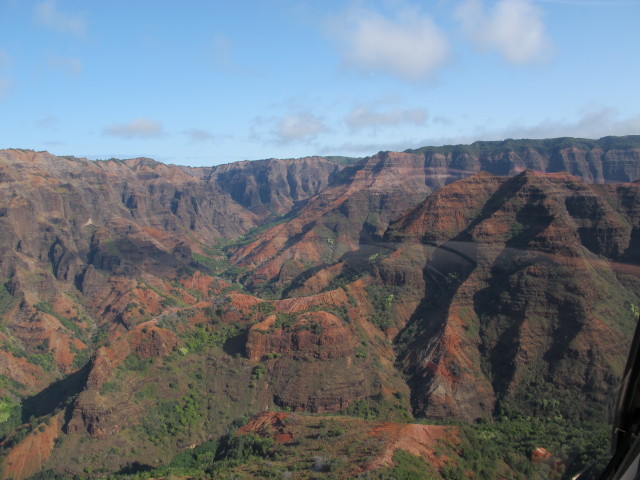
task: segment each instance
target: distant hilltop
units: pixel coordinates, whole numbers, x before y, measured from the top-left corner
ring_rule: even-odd
[[[0,150],[0,450],[1,478],[26,479],[32,475],[83,475],[88,472],[125,472],[128,464],[159,467],[216,446],[217,456],[224,454],[226,428],[257,412],[281,410],[278,415],[256,416],[243,431],[273,435],[286,452],[298,445],[297,437],[356,445],[339,478],[353,478],[352,472],[390,461],[365,449],[378,429],[450,439],[452,461],[460,463],[455,430],[405,424],[419,418],[466,421],[541,418],[560,428],[563,444],[579,421],[603,422],[610,415],[640,301],[640,136],[586,139],[510,140],[379,153],[365,158],[317,157],[249,161],[199,168],[163,164],[148,158],[93,160],[18,149]],[[344,414],[343,420],[312,419],[319,413]],[[425,456],[439,457],[429,443],[422,443]],[[285,411],[306,414],[287,424]],[[518,465],[530,460],[513,450]],[[356,426],[362,436],[351,439],[352,426]],[[93,448],[90,458],[80,444]]]

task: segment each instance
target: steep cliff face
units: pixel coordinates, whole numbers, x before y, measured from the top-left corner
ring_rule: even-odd
[[[7,150],[0,152],[0,280],[8,294],[3,324],[9,329],[9,336],[3,339],[14,348],[2,352],[7,364],[14,364],[9,376],[23,385],[24,391],[33,393],[54,379],[59,372],[68,373],[79,366],[83,356],[73,365],[77,352],[85,350],[98,326],[114,322],[131,329],[144,315],[160,313],[162,296],[149,290],[139,299],[126,288],[134,288],[129,279],[145,276],[173,278],[178,270],[195,265],[194,255],[209,247],[218,239],[233,238],[245,233],[269,216],[285,213],[297,203],[319,192],[342,167],[321,158],[246,162],[237,165],[194,169],[163,164],[147,159],[96,161],[58,157],[42,152]],[[134,303],[148,307],[143,315],[126,306]],[[29,356],[30,362],[22,361],[14,355]],[[234,184],[234,179],[241,178],[244,185]]]
[[[345,254],[373,241],[375,236],[382,234],[390,221],[422,200],[434,190],[482,171],[500,175],[514,175],[528,169],[544,172],[568,172],[589,183],[630,182],[640,177],[640,137],[610,138],[597,141],[573,139],[558,139],[535,141],[478,142],[467,146],[427,148],[402,153],[382,152],[346,168],[318,195],[290,214],[290,218],[255,237],[233,252],[232,261],[241,267],[251,271],[248,285],[279,295],[289,286],[284,294],[297,295],[295,291],[312,273],[309,267],[328,266],[340,261]],[[470,214],[464,210],[451,208],[458,217]],[[460,191],[460,197],[467,197],[467,192]]]
[[[400,153],[382,153],[344,169],[333,184],[292,213],[289,221],[274,226],[234,252],[230,260],[243,268],[250,270],[249,285],[256,287],[262,284],[277,292],[303,277],[303,273],[311,268],[335,263],[345,254],[369,242],[376,233],[381,234],[393,218],[425,198],[432,191],[426,185],[426,179],[420,156]]]
[[[381,334],[371,329],[366,320],[366,306],[356,287],[352,287],[347,291],[339,289],[305,297],[274,301],[269,304],[274,312],[257,318],[262,320],[253,324],[248,332],[245,348],[248,359],[264,364],[264,373],[269,379],[265,388],[275,405],[295,411],[326,412],[342,411],[357,402],[374,397],[384,398],[399,406],[400,410],[408,406],[391,396],[393,392],[407,396],[407,388],[395,376],[395,370],[390,359],[394,356],[390,344],[378,345]]]
[[[605,137],[599,140],[593,140],[570,138],[561,138],[541,140],[508,140],[496,142],[476,142],[470,145],[464,145],[437,147],[426,147],[408,152],[423,155],[426,169],[431,173],[432,182],[430,187],[439,187],[481,171],[485,171],[499,175],[514,175],[525,170],[532,170],[549,173],[566,172],[582,179],[587,183],[632,182],[640,178],[640,135],[622,137]]]
[[[289,212],[296,203],[307,199],[321,191],[331,183],[343,167],[321,157],[308,157],[294,161],[288,160],[272,159],[261,161],[241,162],[219,166],[212,169],[212,176],[223,192],[227,193],[234,201],[258,215],[285,214]]]
[[[638,178],[640,136],[621,139],[481,142],[468,146],[428,148],[401,153],[383,152],[346,166],[318,157],[294,160],[267,160],[196,169],[164,165],[148,159],[90,161],[19,150],[0,151],[0,403],[5,421],[0,422],[0,452],[11,455],[10,476],[23,477],[42,468],[80,474],[79,451],[108,472],[136,461],[154,466],[180,450],[221,434],[233,419],[274,407],[309,412],[344,412],[399,420],[417,416],[474,419],[490,415],[602,418],[617,383],[640,298],[640,198]],[[55,429],[39,432],[36,420],[56,417]],[[45,452],[31,464],[24,459],[30,445]]]
[[[386,238],[400,242],[399,251],[405,249],[404,242],[430,245],[423,268],[424,295],[404,331],[398,337],[401,364],[409,376],[414,410],[433,417],[459,416],[473,418],[494,413],[540,413],[551,404],[564,415],[585,419],[597,415],[596,405],[610,405],[634,323],[633,306],[638,304],[640,292],[637,267],[617,265],[622,258],[629,258],[640,219],[635,210],[640,191],[637,184],[590,186],[569,175],[525,172],[509,179],[486,175],[472,177],[442,189],[391,226]],[[462,200],[459,191],[475,192]],[[621,206],[620,197],[625,197],[627,207]]]
[[[195,169],[161,164],[148,159],[97,162],[57,157],[44,153],[10,150],[0,154],[3,237],[3,270],[9,272],[20,262],[10,251],[21,253],[23,257],[51,264],[52,273],[59,280],[73,281],[85,265],[94,263],[104,270],[146,270],[149,265],[139,265],[155,258],[160,269],[170,270],[189,257],[189,248],[200,242],[210,243],[217,238],[232,238],[245,233],[268,216],[288,212],[295,204],[319,192],[340,169],[339,165],[320,158],[250,162],[205,169]]]
[[[158,327],[156,321],[149,321],[119,337],[108,347],[101,347],[94,355],[88,367],[89,371],[86,382],[86,388],[78,396],[70,418],[66,425],[66,434],[87,433],[96,437],[115,434],[142,414],[129,395],[120,395],[115,398],[106,398],[100,393],[106,383],[113,375],[115,370],[131,355],[144,360],[166,357],[179,343],[177,336],[171,331]]]

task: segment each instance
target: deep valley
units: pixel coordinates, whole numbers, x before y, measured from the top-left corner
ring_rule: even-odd
[[[0,151],[0,469],[3,479],[88,478],[519,478],[568,478],[595,460],[600,467],[606,460],[614,404],[631,337],[640,313],[640,136],[585,139],[512,140],[381,153],[365,158],[268,159],[201,168],[166,165],[147,158],[90,160],[19,149]],[[532,454],[538,446],[550,453],[539,458]]]

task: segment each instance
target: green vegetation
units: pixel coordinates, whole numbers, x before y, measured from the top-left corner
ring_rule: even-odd
[[[189,306],[187,303],[180,299],[169,295],[164,291],[150,284],[144,284],[144,288],[151,290],[163,298],[161,302],[164,308],[172,307],[176,307],[185,308]]]
[[[272,280],[266,281],[267,280],[258,282],[252,284],[248,289],[251,294],[259,297],[266,300],[275,300],[283,298],[283,286]]]
[[[240,335],[246,331],[246,327],[239,324],[224,324],[220,323],[215,325],[209,324],[200,324],[194,329],[182,335],[185,343],[185,347],[191,351],[197,352],[207,347],[215,346],[221,348],[224,346],[227,341],[236,336]]]
[[[84,337],[84,332],[74,321],[56,313],[50,303],[42,301],[35,304],[34,306],[37,310],[55,317],[59,322],[69,330],[73,332],[77,337]]]
[[[324,158],[330,161],[332,161],[339,164],[346,165],[351,165],[363,160],[364,157],[358,157],[338,156],[325,156]]]
[[[218,256],[212,256],[200,254],[193,252],[192,255],[192,260],[198,265],[206,270],[208,270],[215,274],[220,274],[227,270],[230,266],[226,258]]]
[[[472,424],[449,422],[460,430],[459,442],[438,444],[436,455],[444,466],[441,472],[405,450],[395,451],[393,465],[362,475],[362,479],[406,479],[533,478],[549,466],[531,464],[530,454],[537,447],[546,447],[565,468],[564,479],[594,460],[600,468],[608,455],[609,426],[598,423],[580,423],[581,418],[596,418],[598,405],[608,403],[605,392],[621,369],[624,353],[581,350],[588,338],[578,337],[570,344],[573,332],[591,332],[578,318],[598,318],[613,332],[631,332],[640,314],[638,291],[619,289],[621,274],[597,267],[585,272],[554,265],[552,255],[540,262],[531,251],[516,252],[512,241],[501,264],[489,266],[493,253],[475,241],[470,227],[455,238],[472,246],[475,275],[456,265],[429,270],[445,257],[431,245],[402,246],[408,253],[387,258],[393,248],[380,237],[388,212],[381,216],[365,196],[345,202],[340,209],[308,224],[318,240],[319,264],[294,258],[284,262],[275,280],[230,263],[229,255],[237,248],[255,241],[266,230],[291,219],[275,214],[237,240],[223,240],[190,256],[175,276],[160,277],[163,268],[138,274],[123,268],[123,278],[111,285],[116,295],[131,281],[159,294],[164,311],[157,322],[181,338],[171,354],[151,360],[131,353],[115,371],[104,370],[104,423],[121,402],[134,402],[130,423],[110,439],[78,435],[60,436],[53,456],[84,443],[86,464],[69,467],[79,478],[288,478],[345,478],[349,465],[371,466],[383,443],[368,432],[372,424],[355,420],[414,422],[410,409],[409,388],[426,379],[410,375],[428,355],[413,349],[461,347],[460,356],[442,361],[457,382],[469,374],[460,357],[479,362],[496,395],[495,416]],[[311,355],[261,337],[276,352],[268,353],[258,365],[243,354],[250,324],[275,314],[274,328],[322,333],[322,323],[314,320],[314,310],[335,314],[358,339],[346,357],[325,361],[324,351]],[[233,418],[279,405],[293,405],[283,384],[302,399],[297,405],[321,411],[335,404],[313,397],[319,389],[325,399],[334,395],[327,383],[344,365],[347,394],[340,419],[313,415],[289,415],[256,434],[235,435],[224,428]],[[412,152],[484,155],[488,152],[551,151],[568,147],[612,149],[640,145],[640,136],[594,140],[568,138],[475,143],[471,145],[428,147]],[[53,317],[78,338],[94,334],[86,351],[70,344],[76,370],[85,365],[95,348],[107,343],[108,333],[130,335],[126,330],[142,318],[151,319],[153,307],[130,301],[122,324],[97,327],[83,313],[71,319],[56,313],[50,303],[41,301],[34,308]],[[29,398],[19,403],[20,394],[32,389],[0,376],[0,438],[14,433],[12,443],[40,427],[41,416],[20,427],[34,410]],[[300,295],[319,284],[305,281],[315,274],[327,291],[343,287],[365,276],[367,302],[363,305],[359,285],[348,289],[349,306],[316,305],[303,312],[282,313],[270,299]],[[198,271],[232,280],[231,289],[250,290],[263,300],[249,309],[219,294],[223,281],[215,281],[207,292],[185,288],[189,276]],[[11,338],[1,348],[57,374],[55,360],[46,340],[37,346]],[[525,320],[530,332],[553,344],[539,356],[525,344],[512,348],[532,361],[512,360],[509,339]],[[535,224],[525,214],[504,227],[515,242],[534,235]],[[86,387],[85,370],[55,383],[69,415],[77,392],[62,382],[70,379]],[[403,326],[395,311],[411,319],[395,341],[361,321],[361,315],[381,331]],[[105,253],[120,256],[128,239],[104,239],[100,247]],[[21,300],[11,296],[6,285],[0,287],[0,315],[4,315]],[[120,308],[121,302],[106,300],[88,303],[95,315]],[[433,334],[448,319],[452,322],[445,339],[461,340],[446,345]],[[108,469],[113,457],[134,461],[117,473]],[[348,232],[355,241],[359,230],[362,247],[350,253],[351,243],[338,241]],[[522,200],[500,193],[489,208],[508,198],[514,210]],[[343,168],[342,181],[353,175],[359,166]],[[291,435],[289,428],[296,422],[311,424]],[[381,358],[396,347],[397,372],[391,358]],[[472,293],[472,281],[457,289],[466,278],[478,282],[479,291]],[[40,472],[35,478],[58,478],[57,472]],[[74,286],[62,283],[51,291],[68,292]],[[577,276],[582,275],[593,281],[587,291]],[[197,305],[187,305],[185,291],[198,299]],[[416,388],[411,399],[419,407],[421,391]],[[522,384],[512,383],[509,369],[521,368],[514,374]],[[51,274],[29,273],[44,282]],[[295,376],[308,375],[300,389]],[[555,282],[553,288],[538,288],[544,281]],[[408,284],[401,287],[382,285],[385,281]],[[565,382],[562,388],[550,384],[555,378]],[[348,165],[359,159],[332,159]],[[477,208],[478,215],[488,216],[490,209]],[[593,365],[620,366],[596,371]],[[566,387],[573,378],[587,381]],[[192,246],[204,240],[192,234]],[[316,341],[319,349],[333,346]],[[92,272],[107,279],[109,272]],[[517,298],[517,289],[528,294]]]
[[[291,313],[277,312],[276,317],[275,328],[281,328],[284,330],[288,330],[292,328],[298,316],[298,314]]]
[[[100,390],[100,394],[105,395],[103,394],[120,392],[122,388],[121,389],[121,385],[117,382],[112,381],[109,381],[105,382]]]
[[[118,243],[119,239],[115,238],[109,238],[104,240],[101,244],[102,249],[110,255],[117,257],[122,257],[122,253],[118,247]]]
[[[103,346],[108,342],[108,332],[109,334],[108,327],[104,326],[96,329],[93,334],[91,338],[91,344],[96,348]]]
[[[269,438],[263,438],[253,434],[246,434],[244,435],[231,435],[223,439],[216,454],[216,458],[220,460],[233,460],[246,461],[254,457],[264,457],[268,455],[269,451],[274,446],[274,441]]]
[[[15,402],[8,398],[4,397],[0,397],[0,440],[4,439],[9,434],[17,427],[21,424],[21,416],[22,410],[20,404]]]
[[[268,301],[264,301],[252,306],[251,309],[254,312],[259,313],[264,315],[268,315],[274,312],[275,311],[275,307],[273,303]]]
[[[525,225],[515,221],[509,225],[509,227],[507,235],[510,239],[517,236],[524,232],[528,227],[529,226]]]
[[[413,421],[413,417],[402,401],[401,395],[395,396],[385,399],[375,397],[357,400],[348,407],[339,412],[342,415],[357,417],[366,420],[375,420],[392,421],[409,422]]]
[[[24,390],[25,386],[22,384],[10,378],[0,375],[0,389],[4,389],[14,395],[19,396],[18,392],[21,390]]]
[[[15,304],[17,300],[9,292],[6,287],[6,282],[3,282],[0,286],[0,317],[7,313]]]
[[[606,151],[612,149],[619,149],[638,148],[640,144],[640,134],[618,137],[605,137],[599,140],[593,140],[580,138],[566,137],[536,140],[532,139],[509,139],[502,141],[478,141],[468,145],[446,145],[439,147],[423,147],[416,149],[404,150],[409,153],[434,154],[460,154],[464,153],[477,156],[513,151],[517,152],[529,149],[533,149],[544,154],[550,154],[554,151],[566,148],[579,148],[589,151],[599,147]]]
[[[199,394],[192,392],[177,400],[160,402],[153,406],[148,408],[146,414],[143,418],[142,425],[150,441],[157,445],[166,445],[175,436],[189,434],[203,417],[203,410],[204,402]]]
[[[49,372],[54,371],[56,367],[55,359],[52,352],[48,351],[48,343],[46,340],[38,347],[45,352],[43,353],[31,353],[19,348],[15,342],[11,343],[6,341],[1,344],[0,349],[11,353],[18,358],[24,358],[31,363],[36,365]]]
[[[327,287],[322,290],[324,291],[330,291],[342,288],[352,283],[366,275],[366,272],[361,272],[351,271],[347,274],[341,274],[331,279]]]
[[[257,385],[258,380],[259,380],[268,373],[268,372],[264,364],[258,364],[252,369],[250,387],[253,388]]]
[[[70,348],[71,352],[75,354],[72,366],[75,369],[79,369],[85,365],[86,365],[89,360],[91,353],[91,348],[79,349],[77,348],[74,343],[70,343]]]
[[[395,450],[392,465],[369,472],[359,477],[365,480],[387,480],[432,479],[459,480],[507,477],[520,480],[535,478],[567,479],[595,461],[595,468],[588,470],[583,478],[595,480],[598,469],[603,466],[607,456],[609,428],[601,424],[576,424],[569,422],[542,421],[530,418],[471,424],[451,420],[450,425],[459,431],[456,442],[440,441],[433,452],[445,464],[440,471],[420,458],[406,451]],[[109,479],[186,478],[282,478],[284,472],[294,472],[300,478],[343,479],[354,462],[365,464],[381,454],[380,445],[365,434],[368,426],[354,436],[353,423],[332,417],[286,417],[286,425],[305,421],[305,427],[296,429],[295,440],[285,444],[275,443],[271,435],[249,433],[238,436],[234,431],[243,421],[233,422],[227,435],[205,441],[194,448],[185,448],[166,464],[155,468],[134,463],[115,474],[109,474]],[[167,446],[166,439],[182,438],[203,421],[205,403],[200,395],[190,393],[174,401],[161,403],[157,408],[150,408],[142,426],[157,445]],[[535,464],[530,461],[532,450],[542,446],[552,454],[551,462]],[[549,476],[552,462],[556,465],[555,476]],[[79,480],[92,472],[86,469],[84,474],[74,477]]]
[[[295,217],[288,215],[272,215],[264,220],[262,224],[251,229],[244,235],[235,239],[227,240],[219,240],[210,251],[210,253],[218,255],[225,255],[230,249],[244,246],[252,242],[263,232],[275,226],[286,222]]]
[[[426,464],[423,459],[401,449],[394,451],[393,460],[394,466],[377,470],[369,473],[363,477],[367,480],[434,480],[439,478],[433,466]],[[467,478],[466,476],[461,476],[461,480]]]
[[[63,158],[70,161],[83,164],[88,162],[87,159],[85,159],[77,157],[70,155],[62,155],[58,157],[61,158]]]
[[[183,476],[188,476],[192,478],[244,478],[232,474],[233,469],[246,465],[251,465],[273,456],[274,441],[269,438],[263,438],[253,434],[237,435],[232,433],[223,437],[219,441],[211,440],[205,442],[192,449],[187,449],[178,454],[165,466],[154,468],[143,468],[138,464],[133,464],[128,468],[123,469],[123,473],[109,476],[109,478],[116,479],[122,478],[143,480],[149,478],[173,478]]]
[[[205,471],[213,467],[214,462],[218,448],[219,443],[215,441],[207,441],[193,449],[188,449],[176,455],[167,467],[155,470],[163,476],[167,475],[199,471]]]
[[[134,353],[127,356],[122,364],[119,369],[123,371],[130,371],[142,373],[146,372],[153,361],[150,359],[145,359]]]
[[[614,149],[629,149],[638,148],[640,145],[640,135],[628,135],[624,136],[611,136],[603,137],[596,142],[606,151]]]
[[[443,445],[438,453],[458,460],[447,465],[441,473],[444,479],[460,480],[468,478],[467,472],[474,472],[476,478],[499,478],[505,464],[509,467],[517,479],[526,480],[533,478],[560,478],[567,480],[585,468],[590,467],[580,479],[595,480],[608,461],[611,430],[609,425],[598,423],[578,423],[570,421],[533,418],[529,417],[512,420],[506,419],[494,422],[486,421],[470,424],[454,420],[445,423],[459,427],[461,443],[454,450],[451,446]],[[532,452],[538,447],[542,447],[551,453],[553,462],[558,461],[559,470],[557,477],[550,477],[550,466],[546,464],[535,464],[530,461]]]
[[[368,320],[373,324],[382,330],[384,330],[393,326],[393,305],[396,298],[396,287],[388,286],[383,287],[375,285],[367,285],[366,289],[367,297],[373,308],[373,314]]]

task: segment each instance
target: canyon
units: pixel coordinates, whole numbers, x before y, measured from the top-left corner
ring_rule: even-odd
[[[418,425],[417,421],[437,424],[453,420],[470,425],[532,418],[571,423],[609,421],[640,306],[640,136],[587,139],[510,140],[387,152],[360,159],[314,157],[249,161],[203,168],[166,165],[147,158],[92,160],[17,149],[0,151],[0,449],[3,478],[24,479],[34,475],[124,474],[133,464],[150,471],[222,437],[244,417],[237,435],[294,445],[289,435],[310,438],[314,430],[360,433],[348,441],[375,447],[332,455],[372,457],[365,461],[335,467],[339,477],[393,467],[396,449],[426,458],[436,479],[465,461],[463,445],[473,434],[456,426]],[[504,457],[493,466],[509,478],[522,478]],[[336,428],[314,427],[324,414]],[[447,455],[435,455],[439,444]]]

